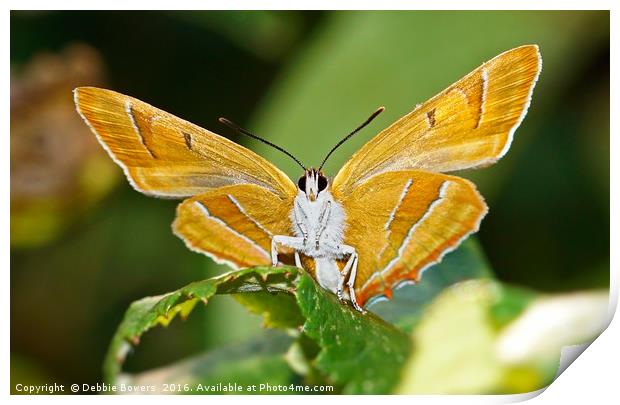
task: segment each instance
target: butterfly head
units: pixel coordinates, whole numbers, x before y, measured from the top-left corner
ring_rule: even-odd
[[[318,197],[322,191],[326,190],[328,186],[328,180],[321,171],[313,168],[310,168],[305,170],[304,174],[300,178],[298,181],[298,187],[300,192],[305,193],[309,201],[315,201]]]

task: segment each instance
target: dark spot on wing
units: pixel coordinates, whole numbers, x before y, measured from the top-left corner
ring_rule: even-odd
[[[433,109],[427,112],[426,114],[429,124],[430,128],[432,128],[435,126],[436,122],[435,114],[435,110],[433,107]]]
[[[184,132],[182,132],[185,142],[186,145],[189,150],[192,150],[192,138],[191,134]]]

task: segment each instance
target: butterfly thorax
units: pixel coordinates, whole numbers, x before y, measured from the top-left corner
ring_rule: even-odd
[[[327,189],[320,192],[314,201],[310,200],[305,193],[300,190],[294,200],[294,206],[290,214],[294,235],[304,239],[304,249],[300,252],[309,257],[340,258],[341,254],[339,248],[343,241],[345,215],[342,207]]]

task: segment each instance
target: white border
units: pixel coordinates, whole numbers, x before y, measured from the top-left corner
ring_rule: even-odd
[[[587,2],[571,0],[545,2],[538,0],[504,1],[500,2],[488,0],[418,2],[386,0],[381,2],[318,0],[292,4],[282,1],[233,1],[210,3],[186,0],[166,1],[158,0],[129,2],[116,0],[86,2],[72,0],[68,1],[56,1],[53,5],[59,9],[136,9],[141,8],[191,10],[207,7],[214,9],[375,9],[418,9],[422,10],[449,9],[541,10],[546,9],[581,10],[611,10],[611,66],[618,66],[617,36],[618,22],[618,5],[616,1],[591,0]],[[614,318],[608,329],[545,391],[530,402],[549,404],[584,403],[616,403],[619,397],[617,385],[620,333],[619,321]],[[427,396],[355,397],[355,401],[369,402],[384,401],[410,403],[456,403],[477,404],[514,402],[524,400],[533,396],[527,394],[518,396]],[[620,246],[619,231],[619,194],[618,135],[611,138],[611,187],[611,246]],[[235,396],[211,398],[199,396],[175,397],[153,397],[115,396],[112,401],[134,404],[144,402],[183,401],[204,404],[206,400],[224,404],[231,404],[249,398]],[[1,203],[5,213],[3,220],[4,235],[2,243],[5,280],[3,297],[5,314],[9,314],[10,302],[10,269],[9,198],[5,197]],[[620,258],[620,249],[611,249],[611,291],[610,316],[617,311]],[[252,397],[257,403],[313,403],[327,400],[342,401],[341,397],[297,396],[293,399],[287,396]],[[14,402],[37,401],[64,403],[82,403],[84,398],[77,396],[13,396],[9,399]],[[2,390],[5,396],[9,393],[9,335],[7,327],[3,333],[4,353],[2,375]],[[50,4],[42,1],[13,1],[8,1],[9,9],[37,10],[47,8]],[[619,111],[618,96],[620,92],[618,77],[612,70],[611,83],[611,111]],[[7,11],[4,20],[3,29],[5,33],[2,43],[4,54],[10,55],[10,15]],[[0,137],[4,152],[10,154],[9,135],[9,106],[5,105],[3,111],[6,118],[3,122],[6,129],[5,136]],[[9,104],[10,70],[6,58],[2,68],[5,92],[4,103]],[[7,196],[10,191],[10,159],[5,159],[2,180]],[[618,119],[616,114],[611,115],[611,133],[618,133]],[[110,396],[90,396],[87,401],[98,402],[108,402]],[[5,316],[5,326],[9,316]]]

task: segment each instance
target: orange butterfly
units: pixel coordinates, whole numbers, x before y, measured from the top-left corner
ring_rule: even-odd
[[[237,268],[291,262],[308,271],[323,287],[348,300],[360,311],[373,298],[392,295],[392,289],[403,283],[419,280],[422,272],[458,246],[467,236],[476,231],[487,210],[486,203],[470,181],[441,172],[488,166],[499,160],[509,149],[514,133],[526,114],[542,62],[537,46],[529,45],[510,50],[485,63],[381,132],[354,154],[331,181],[322,174],[321,167],[336,148],[367,124],[384,109],[379,109],[364,123],[335,146],[318,169],[307,168],[288,152],[238,127],[224,119],[219,119],[241,132],[271,145],[293,158],[305,170],[296,185],[279,169],[253,152],[227,139],[133,98],[108,90],[89,87],[76,88],[74,94],[77,109],[114,161],[120,165],[134,188],[147,195],[170,198],[188,198],[178,206],[173,230],[191,249]]]

